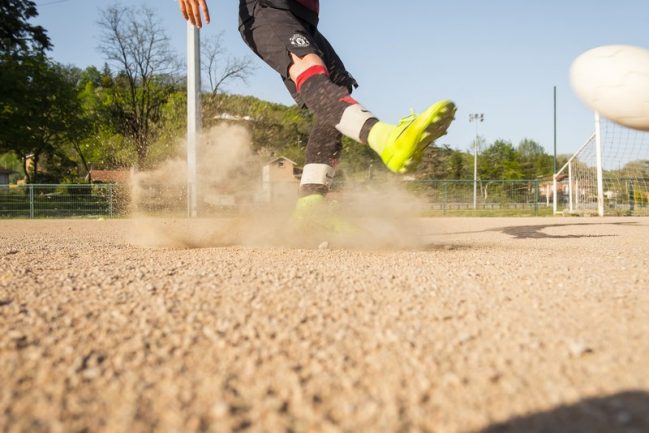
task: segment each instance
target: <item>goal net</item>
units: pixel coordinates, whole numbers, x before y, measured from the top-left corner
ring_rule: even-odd
[[[603,215],[649,215],[649,133],[624,127],[596,114],[595,121],[595,130],[592,135],[554,176],[554,213],[567,213]]]

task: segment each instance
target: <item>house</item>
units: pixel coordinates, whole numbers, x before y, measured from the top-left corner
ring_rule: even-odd
[[[302,171],[295,162],[285,157],[281,156],[267,163],[262,169],[262,187],[260,201],[268,203],[273,203],[294,201],[297,197],[299,186],[299,181]]]
[[[237,122],[246,121],[248,122],[253,121],[252,117],[248,116],[239,116],[224,112],[219,114],[213,117],[216,120],[230,121]]]
[[[92,183],[106,183],[121,184],[125,184],[129,182],[132,174],[132,170],[99,170],[91,169],[88,174],[87,179]]]
[[[0,185],[8,185],[10,182],[10,175],[15,174],[16,172],[12,170],[2,167],[0,167]]]

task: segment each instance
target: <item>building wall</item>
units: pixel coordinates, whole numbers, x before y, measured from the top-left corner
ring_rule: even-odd
[[[264,166],[262,172],[262,201],[276,203],[289,202],[293,201],[297,198],[299,181],[293,176],[294,165],[288,161],[284,161],[281,165],[279,160],[274,163]]]
[[[271,182],[297,182],[293,174],[293,164],[286,162],[281,167],[277,162],[269,166],[269,178]]]

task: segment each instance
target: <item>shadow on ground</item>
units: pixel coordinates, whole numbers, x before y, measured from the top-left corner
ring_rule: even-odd
[[[555,228],[577,226],[583,227],[585,225],[573,224],[560,224],[558,225],[549,224],[545,225],[521,226],[504,227],[491,230],[490,231],[500,232],[511,236],[517,239],[565,239],[588,238],[613,237],[617,235],[590,235],[592,234],[580,235],[571,234],[565,235],[551,235],[543,232],[544,229],[549,228]]]
[[[649,393],[642,391],[630,391],[605,397],[586,399],[572,405],[564,405],[549,411],[541,412],[522,417],[513,418],[505,422],[493,425],[475,433],[644,433],[649,432]]]
[[[484,230],[448,233],[447,235],[456,235],[495,232],[506,234],[518,239],[566,239],[589,238],[614,237],[619,236],[612,234],[597,235],[587,234],[579,235],[575,234],[559,235],[552,235],[542,232],[548,228],[579,227],[594,226],[640,226],[637,222],[633,221],[632,222],[598,223],[553,224],[545,224],[522,226],[514,226],[502,227]]]

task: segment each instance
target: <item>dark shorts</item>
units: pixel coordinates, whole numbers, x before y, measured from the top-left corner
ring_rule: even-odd
[[[329,72],[331,80],[336,84],[346,87],[349,91],[358,86],[352,75],[347,72],[343,63],[327,39],[318,31],[316,27],[299,18],[289,11],[261,5],[257,2],[248,2],[241,5],[239,30],[246,44],[265,62],[280,74],[287,88],[299,105],[304,105],[297,94],[295,85],[289,77],[288,72],[292,62],[290,52],[299,57],[303,57],[308,54],[315,54],[322,58]]]

